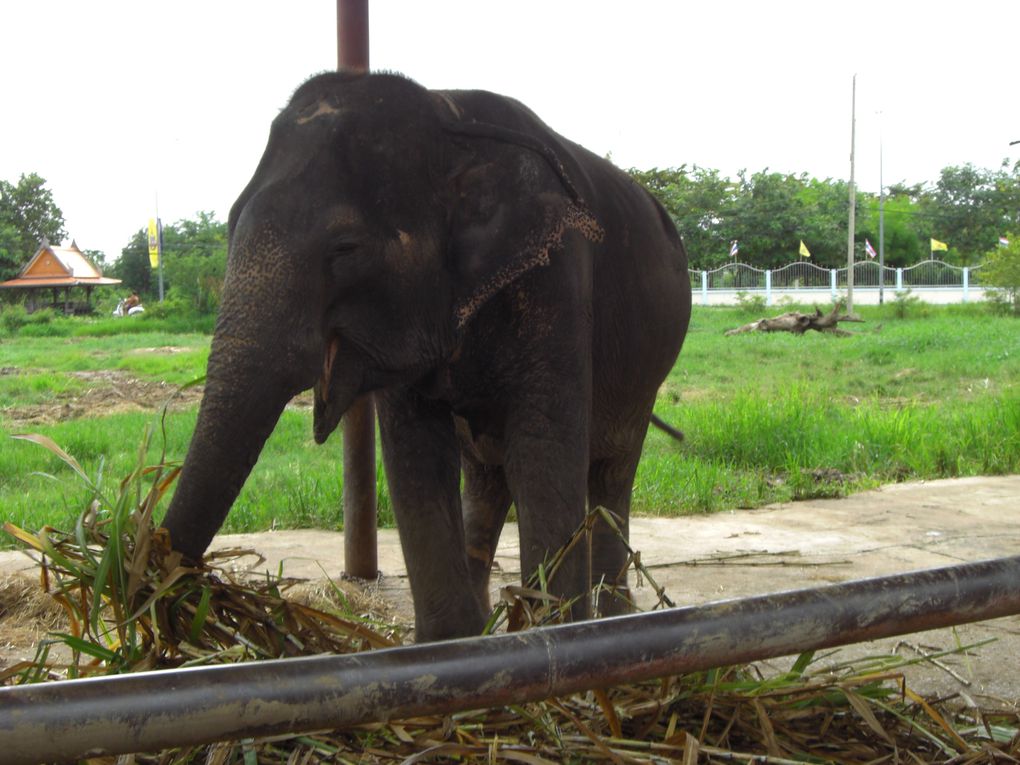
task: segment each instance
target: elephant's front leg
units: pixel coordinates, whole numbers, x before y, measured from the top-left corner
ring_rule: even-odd
[[[416,641],[423,642],[479,634],[484,627],[485,615],[470,582],[459,490],[459,452],[451,416],[443,405],[424,400],[407,390],[399,389],[377,394],[383,455],[389,489],[410,582],[415,611]]]

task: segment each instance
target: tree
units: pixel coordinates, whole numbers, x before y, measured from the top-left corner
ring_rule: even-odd
[[[924,240],[933,237],[950,245],[949,258],[958,260],[964,265],[971,264],[979,255],[993,248],[1008,223],[1003,214],[1002,196],[1012,184],[1002,171],[995,172],[968,165],[943,168],[934,188],[923,195],[921,204],[927,218],[920,219],[918,227]]]
[[[213,212],[198,212],[195,218],[182,220],[164,228],[164,276],[171,296],[182,299],[199,313],[211,313],[218,309],[226,267],[227,245],[227,225],[216,220]]]
[[[684,239],[692,268],[711,269],[729,262],[730,242],[739,240],[740,258],[761,269],[783,266],[797,257],[800,239],[810,243],[813,261],[823,266],[841,266],[845,261],[848,190],[846,182],[775,173],[766,170],[750,175],[741,170],[737,182],[721,177],[717,171],[683,166],[676,169],[643,171],[631,170],[631,175],[657,197],[670,214]],[[865,195],[858,194],[858,200],[866,200]]]
[[[986,254],[983,266],[979,272],[982,283],[997,288],[991,297],[996,303],[1016,316],[1020,316],[1020,236],[1009,235],[1009,245],[997,247]]]
[[[66,237],[63,214],[54,202],[52,192],[46,187],[46,181],[35,173],[21,175],[16,185],[0,179],[0,280],[13,278],[35,253],[44,238],[58,244]]]
[[[108,275],[121,279],[125,288],[146,297],[151,296],[151,287],[153,283],[152,272],[149,262],[147,229],[139,229],[132,237],[128,244],[123,248],[120,257],[108,268]]]
[[[733,184],[716,171],[695,166],[689,169],[684,165],[678,168],[662,169],[656,168],[646,171],[631,169],[628,173],[656,197],[669,213],[684,241],[692,267],[712,268],[728,261],[729,242],[724,221],[726,211],[732,202]]]
[[[83,255],[102,272],[106,270],[107,266],[104,252],[100,250],[90,249],[83,250]]]
[[[799,196],[805,182],[804,177],[762,171],[749,176],[742,170],[738,174],[735,197],[727,215],[727,230],[732,232],[732,238],[740,241],[741,258],[760,268],[774,268],[784,265],[797,257],[799,240],[804,238],[804,205]]]
[[[163,239],[162,250],[165,292],[169,298],[179,300],[200,313],[214,312],[218,307],[226,265],[227,245],[227,224],[217,221],[213,212],[199,212],[194,219],[183,219],[163,227]],[[150,265],[147,229],[139,229],[122,251],[121,256],[109,269],[111,275],[123,280],[124,286],[152,300],[158,277]]]
[[[804,179],[804,185],[798,196],[800,204],[801,224],[798,239],[803,239],[809,246],[814,264],[823,267],[846,267],[846,257],[849,193],[848,185],[845,181]],[[857,192],[858,210],[862,207],[863,195]]]
[[[884,259],[887,267],[905,267],[928,257],[929,253],[929,242],[927,236],[922,242],[917,229],[918,217],[921,213],[918,205],[909,195],[902,193],[885,197],[884,206]],[[857,235],[858,239],[867,238],[877,251],[879,247],[880,215],[878,198],[870,198],[864,206],[859,208]]]

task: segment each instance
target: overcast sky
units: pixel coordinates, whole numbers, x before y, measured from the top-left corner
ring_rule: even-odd
[[[969,163],[989,169],[1020,158],[1020,107],[1016,36],[1020,23],[1020,2],[965,2],[728,2],[560,0],[371,0],[371,58],[372,68],[403,72],[429,88],[485,88],[520,98],[558,131],[627,169],[701,164],[733,177],[739,169],[770,170],[844,179],[849,178],[851,79],[857,73],[857,183],[864,191],[879,191],[879,136],[884,147],[884,183],[935,181],[941,167]],[[103,250],[110,261],[158,209],[165,224],[211,210],[222,220],[256,166],[274,116],[305,77],[336,66],[335,0],[145,0],[127,1],[35,0],[3,4],[0,15],[3,69],[0,110],[0,178],[14,183],[21,173],[37,172],[45,178],[65,216],[68,233],[82,248]]]

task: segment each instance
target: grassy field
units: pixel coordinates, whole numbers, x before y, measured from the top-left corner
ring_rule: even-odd
[[[1020,324],[975,306],[911,307],[906,318],[897,318],[895,306],[860,308],[866,323],[852,326],[854,337],[771,335],[723,336],[723,331],[757,317],[737,308],[696,308],[683,354],[661,391],[657,413],[687,433],[683,446],[654,431],[648,439],[633,498],[636,512],[669,515],[756,506],[773,501],[842,494],[888,481],[1020,471]],[[67,529],[89,497],[83,484],[57,459],[36,445],[7,438],[11,433],[31,431],[48,435],[77,459],[88,474],[110,488],[133,468],[144,429],[160,419],[152,413],[105,406],[107,400],[130,399],[139,385],[159,382],[181,385],[203,373],[210,336],[154,321],[84,323],[61,319],[60,326],[26,327],[0,340],[0,502],[5,519],[30,530],[48,523]],[[228,520],[226,531],[308,526],[341,527],[340,439],[335,434],[323,448],[312,443],[310,411],[298,406],[286,411]],[[194,403],[170,412],[165,421],[167,460],[182,460],[195,417]],[[54,421],[64,409],[74,418],[74,401],[104,401],[94,413],[112,413]],[[392,522],[380,470],[382,521]],[[158,434],[148,459],[158,461],[164,440]],[[52,413],[35,422],[24,415],[34,409]],[[112,383],[96,376],[113,370]],[[105,399],[103,385],[113,385]]]

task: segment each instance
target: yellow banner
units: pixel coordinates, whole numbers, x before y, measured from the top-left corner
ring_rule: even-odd
[[[799,253],[801,256],[809,258],[812,257],[807,247],[804,242],[800,239]]]
[[[939,251],[947,251],[949,246],[945,243],[931,238],[930,243],[930,248],[932,252]]]
[[[160,254],[158,230],[158,225],[156,219],[150,219],[148,225],[148,247],[150,264],[151,268],[156,269],[159,265],[159,258]]]

